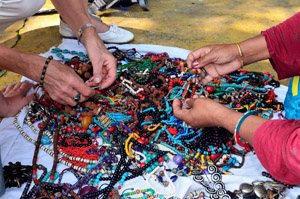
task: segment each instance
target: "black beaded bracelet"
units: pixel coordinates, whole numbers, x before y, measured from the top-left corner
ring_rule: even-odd
[[[40,80],[39,86],[42,87],[43,87],[45,74],[49,63],[53,58],[53,56],[49,56],[46,60],[44,65]]]

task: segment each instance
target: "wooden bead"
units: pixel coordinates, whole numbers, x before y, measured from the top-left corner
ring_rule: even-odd
[[[84,75],[85,78],[88,79],[93,76],[88,72],[85,72]]]
[[[80,76],[81,75],[83,74],[82,70],[78,69],[80,70],[77,70],[77,72]]]
[[[76,113],[73,109],[70,113],[70,115],[75,116],[76,114]]]
[[[72,108],[70,106],[66,105],[65,107],[65,111],[66,113],[70,113],[72,110]]]

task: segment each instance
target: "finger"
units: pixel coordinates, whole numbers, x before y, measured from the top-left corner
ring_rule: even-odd
[[[29,82],[25,81],[26,82],[22,82],[19,86],[20,91],[21,89],[21,94],[25,96],[29,90],[33,87],[34,84],[33,84]]]
[[[74,90],[78,91],[77,92],[74,96],[74,93],[71,95],[68,96],[73,97],[77,95],[78,93],[78,92],[82,95],[86,97],[90,97],[94,95],[94,90],[92,89],[80,79],[81,80],[76,83],[72,85],[76,86],[74,88]]]
[[[17,82],[11,85],[13,88],[19,88],[22,84],[24,82]]]
[[[34,84],[30,82],[26,81],[20,83],[20,88],[29,89],[32,87],[33,87]]]
[[[187,105],[188,106],[191,108],[193,108],[195,100],[195,98],[190,99],[190,98],[185,101],[185,102]]]
[[[81,102],[85,99],[87,98],[83,96],[85,95],[82,95],[77,91],[74,89],[69,89],[69,92],[65,94],[67,95],[63,98],[65,103],[71,106],[75,106],[78,102],[82,101]],[[79,101],[75,101],[75,96],[76,98],[79,94]]]
[[[31,94],[25,97],[22,97],[21,100],[18,100],[18,103],[15,103],[13,114],[15,114],[20,111],[23,107],[27,105],[32,101],[36,99],[36,94],[34,93]],[[10,102],[16,102],[15,100],[18,98],[10,98],[13,100]]]
[[[90,87],[98,86],[99,85],[95,85],[94,81],[94,77],[92,77],[84,83],[86,84],[86,85]]]
[[[108,72],[105,79],[104,80],[103,82],[102,80],[101,89],[102,89],[106,88],[113,84],[113,83],[116,79],[117,73],[116,67],[110,67],[107,72]]]
[[[14,88],[16,84],[11,84],[13,85],[8,85],[6,88],[6,92],[8,92],[13,89],[14,89]]]
[[[200,64],[199,63],[198,61],[194,61],[193,63],[192,61],[192,67],[195,67]]]
[[[184,118],[184,113],[182,109],[182,105],[181,101],[177,98],[174,98],[172,106],[173,108],[173,113],[175,117],[180,119]]]
[[[72,98],[68,97],[64,99],[65,104],[67,104],[71,106],[74,106],[78,104],[78,102],[77,102]]]
[[[214,63],[216,60],[215,56],[211,53],[207,53],[209,54],[204,55],[198,59],[198,61],[197,65],[193,66],[195,68],[200,68],[212,63]]]
[[[191,52],[188,56],[186,60],[186,61],[188,68],[192,69],[190,68],[192,68],[192,64],[195,60],[196,59],[193,53],[195,52]]]
[[[79,103],[80,101],[80,103],[85,101],[89,99],[89,97],[81,96],[80,99]]]
[[[24,106],[28,104],[32,101],[37,99],[37,94],[36,93],[32,93],[28,95],[23,99],[25,99],[25,103]]]
[[[203,85],[205,85],[214,79],[213,78],[213,77],[209,75],[207,76],[203,79],[202,80]]]
[[[2,94],[3,93],[7,90],[7,86],[3,88],[1,90]]]
[[[210,48],[209,46],[205,46],[205,47],[200,48],[194,51],[189,54],[186,61],[189,68],[191,68],[196,67],[191,63],[196,62],[200,59],[200,58],[204,56],[208,53],[210,52]]]

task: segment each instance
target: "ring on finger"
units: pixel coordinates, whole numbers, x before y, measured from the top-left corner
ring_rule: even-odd
[[[75,102],[79,102],[80,100],[80,98],[81,96],[79,92],[73,99]]]
[[[202,67],[201,70],[204,74],[204,78],[203,76],[204,79],[207,75],[208,77],[208,74],[204,67]]]

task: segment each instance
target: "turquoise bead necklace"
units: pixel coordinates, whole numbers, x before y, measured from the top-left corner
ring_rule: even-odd
[[[51,50],[51,53],[56,55],[59,58],[65,62],[71,61],[70,60],[70,59],[65,57],[64,54],[69,54],[73,56],[71,57],[77,56],[79,57],[81,61],[89,61],[89,58],[87,54],[83,52],[79,52],[72,50],[71,51],[67,49],[61,49],[56,47]]]

